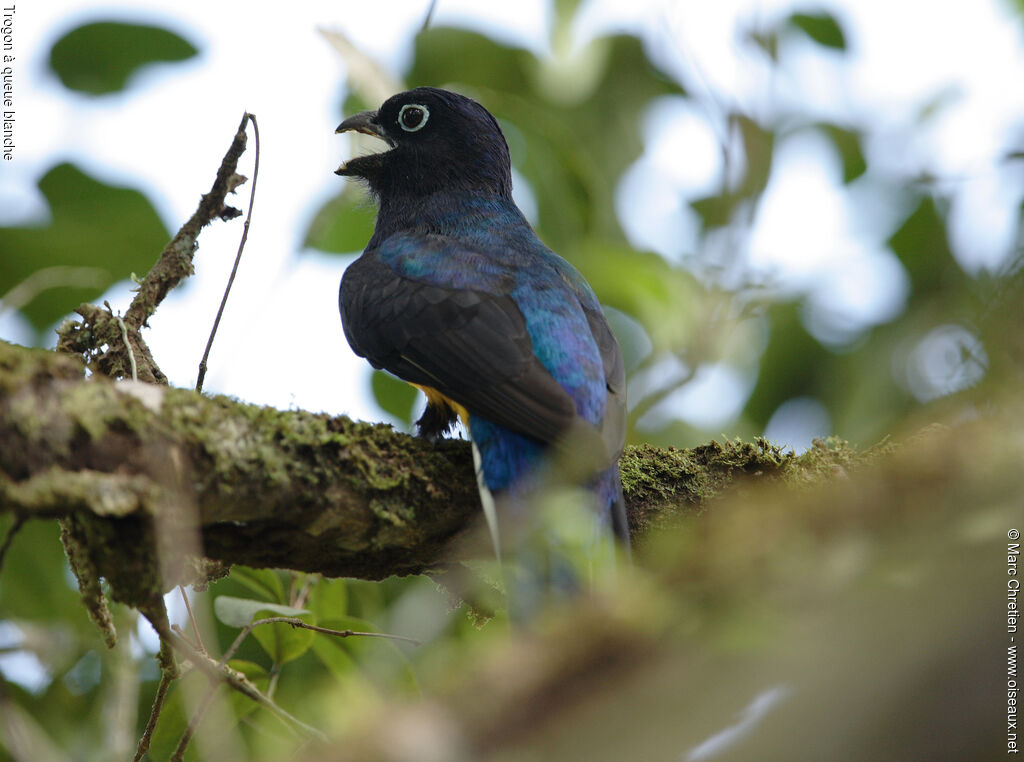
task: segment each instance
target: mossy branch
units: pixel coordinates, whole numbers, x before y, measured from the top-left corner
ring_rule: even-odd
[[[114,598],[141,607],[177,582],[194,581],[232,563],[369,579],[417,573],[437,567],[451,555],[453,542],[478,518],[479,506],[468,443],[457,441],[431,443],[376,425],[301,411],[282,411],[155,385],[84,377],[81,363],[72,357],[0,343],[0,510],[24,517],[70,520],[78,554],[109,582]],[[648,528],[684,513],[702,510],[710,498],[741,476],[756,475],[776,479],[811,479],[819,461],[786,454],[762,441],[752,444],[730,443],[687,450],[628,448],[621,465],[633,533],[640,541]],[[828,469],[841,466],[850,453],[844,449],[821,450]]]

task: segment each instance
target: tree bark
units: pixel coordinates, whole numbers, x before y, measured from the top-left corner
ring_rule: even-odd
[[[176,582],[198,580],[230,564],[285,568],[328,575],[373,579],[424,572],[450,559],[454,542],[480,514],[469,444],[458,440],[433,443],[394,431],[390,426],[294,410],[284,411],[152,384],[112,381],[95,373],[87,380],[81,362],[69,356],[0,343],[0,510],[29,518],[61,519],[76,551],[68,553],[110,583],[113,598],[134,606],[147,605]],[[629,447],[621,463],[631,527],[639,542],[650,527],[702,509],[715,494],[744,474],[776,479],[808,479],[854,461],[849,449],[820,447],[821,458],[795,458],[762,440],[753,444],[730,442],[688,450]]]

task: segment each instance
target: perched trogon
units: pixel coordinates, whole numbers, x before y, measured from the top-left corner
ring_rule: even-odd
[[[350,116],[335,131],[367,133],[386,142],[389,149],[343,162],[335,174],[363,180],[379,205],[375,230],[362,255],[345,270],[340,289],[340,309],[346,339],[358,355],[425,391],[428,405],[418,424],[421,435],[438,437],[462,418],[472,441],[480,480],[497,497],[526,492],[566,450],[586,453],[591,466],[581,480],[594,493],[602,519],[628,549],[629,537],[618,465],[624,443],[626,391],[622,354],[592,289],[576,269],[542,243],[513,200],[509,149],[496,119],[475,100],[443,89],[421,87],[392,96],[379,109]],[[494,516],[487,517],[496,538]]]

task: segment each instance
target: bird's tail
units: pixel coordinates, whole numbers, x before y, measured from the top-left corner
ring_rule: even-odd
[[[500,569],[501,563],[501,546],[495,498],[485,482],[482,465],[482,458],[479,448],[470,436],[475,472],[483,511],[494,547],[495,555]]]

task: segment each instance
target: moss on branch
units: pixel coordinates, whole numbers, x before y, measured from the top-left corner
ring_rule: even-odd
[[[115,599],[143,607],[174,582],[193,580],[210,570],[197,557],[222,564],[283,568],[370,579],[421,572],[442,563],[452,543],[478,517],[478,500],[468,444],[461,441],[427,442],[381,426],[302,411],[283,411],[178,389],[92,377],[86,380],[81,363],[72,357],[0,343],[0,510],[21,516],[64,519],[79,553],[110,583]],[[715,495],[744,476],[796,481],[852,461],[851,450],[836,442],[799,458],[762,441],[714,443],[693,450],[628,447],[621,464],[632,529],[639,541],[650,527],[703,509]]]

